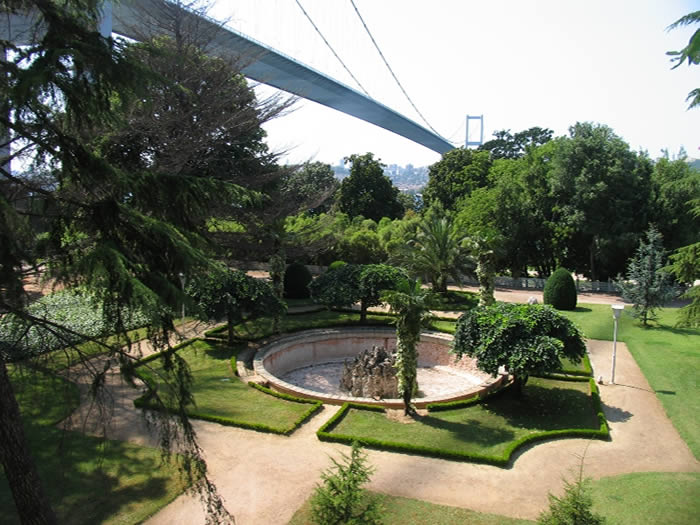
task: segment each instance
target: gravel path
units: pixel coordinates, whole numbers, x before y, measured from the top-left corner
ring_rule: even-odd
[[[486,512],[532,519],[547,505],[547,493],[561,491],[563,478],[578,468],[581,457],[585,456],[585,475],[595,478],[639,471],[700,472],[700,466],[665,414],[662,406],[624,344],[618,342],[616,376],[617,385],[601,385],[601,396],[613,439],[607,442],[578,439],[565,439],[537,444],[523,449],[517,456],[511,468],[504,469],[491,466],[448,461],[396,453],[368,450],[369,459],[376,469],[370,488],[376,491]],[[315,435],[316,430],[337,411],[339,407],[325,406],[322,411],[288,438],[193,420],[212,477],[239,525],[286,524],[296,510],[309,496],[318,481],[320,472],[330,465],[329,457],[348,452],[349,446],[319,442]],[[132,403],[138,392],[123,382],[115,372],[105,379],[113,401],[109,424],[103,426],[88,405],[82,405],[72,420],[92,433],[105,431],[109,437],[152,445],[156,442]],[[149,520],[149,524],[204,524],[203,507],[194,496],[184,494]],[[596,376],[609,377],[611,342],[590,340],[588,346]],[[188,326],[193,336],[202,330]]]

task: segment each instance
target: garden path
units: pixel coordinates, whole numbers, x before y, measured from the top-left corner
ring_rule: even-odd
[[[485,512],[532,519],[547,505],[547,492],[560,492],[564,477],[572,477],[584,455],[585,475],[595,478],[639,471],[700,471],[700,466],[665,414],[659,401],[624,344],[618,342],[615,385],[601,385],[601,396],[611,429],[612,441],[565,439],[530,446],[520,451],[509,469],[379,451],[368,450],[369,460],[376,470],[369,488],[376,491]],[[330,465],[329,456],[337,457],[350,449],[346,446],[317,441],[315,431],[337,411],[339,407],[325,406],[322,411],[290,437],[261,433],[199,421],[193,422],[213,480],[239,525],[286,524],[296,510],[312,492],[321,472]],[[110,437],[153,446],[156,441],[133,402],[138,392],[123,382],[117,372],[106,377],[107,390],[112,400],[109,424],[105,424],[88,404],[83,405],[73,420],[91,433],[105,433]],[[204,524],[203,508],[195,496],[184,494],[150,519],[149,524]],[[611,342],[590,340],[588,346],[596,376],[610,377]],[[201,329],[193,329],[188,335],[197,335]]]

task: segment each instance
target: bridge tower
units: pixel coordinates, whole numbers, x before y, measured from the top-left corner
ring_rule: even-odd
[[[483,145],[483,114],[478,116],[468,115],[466,117],[466,136],[465,145],[467,148],[471,146],[475,146],[477,147]],[[478,128],[474,134],[475,136],[478,132],[479,140],[469,140],[474,136],[470,134],[470,121],[478,121]]]

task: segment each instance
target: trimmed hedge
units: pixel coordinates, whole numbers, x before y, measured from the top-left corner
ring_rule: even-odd
[[[252,430],[283,435],[289,435],[322,408],[323,404],[319,401],[300,398],[277,392],[252,382],[248,382],[248,385],[268,395],[292,402],[313,405],[305,412],[291,425],[287,427],[274,427],[266,424],[254,423],[193,411],[187,410],[188,417],[216,423],[228,426],[232,426]],[[157,406],[150,403],[150,396],[146,394],[134,400],[134,406],[138,408],[164,411],[168,413],[176,413],[176,411]],[[135,375],[148,384],[154,390],[155,384],[148,372],[135,370]],[[146,357],[139,361],[135,366],[137,367],[161,357],[163,351]],[[172,348],[177,351],[192,344],[196,341],[205,339],[195,338],[182,343]],[[231,358],[232,369],[236,372],[236,355]]]
[[[543,432],[526,436],[511,443],[502,455],[485,455],[466,453],[407,443],[394,442],[371,438],[358,438],[354,436],[339,434],[333,434],[332,431],[351,409],[384,412],[384,408],[352,403],[345,403],[333,417],[317,431],[317,436],[320,441],[335,442],[351,445],[354,440],[366,447],[395,452],[408,453],[453,460],[457,460],[488,464],[503,467],[507,467],[514,452],[526,444],[560,438],[571,437],[581,437],[601,439],[605,440],[609,439],[609,429],[601,405],[598,389],[594,380],[590,377],[589,382],[593,407],[597,414],[599,425],[599,429],[566,429]],[[462,403],[466,406],[483,401],[478,398],[455,403]],[[586,381],[581,378],[568,378],[572,381]],[[507,389],[502,389],[497,392],[502,392]]]
[[[313,279],[311,273],[305,265],[297,262],[294,262],[287,266],[284,277],[284,297],[291,299],[305,299],[311,297],[309,285]]]
[[[558,268],[547,280],[543,292],[543,302],[552,306],[558,310],[575,310],[577,302],[577,292],[575,283],[569,271],[563,268]]]

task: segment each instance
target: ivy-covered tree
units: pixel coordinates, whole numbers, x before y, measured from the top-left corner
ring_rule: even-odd
[[[413,280],[403,279],[395,290],[386,290],[381,297],[382,301],[388,303],[392,311],[397,315],[396,324],[397,341],[395,367],[397,371],[398,391],[403,400],[405,416],[414,413],[414,409],[411,404],[411,398],[418,389],[417,378],[418,352],[417,346],[420,340],[421,328],[426,324],[430,317],[429,304],[430,292],[423,288],[419,280]]]
[[[644,326],[648,326],[648,321],[656,319],[656,310],[675,296],[676,290],[672,283],[671,276],[666,270],[666,256],[661,235],[653,225],[645,234],[646,239],[640,240],[639,245],[634,255],[628,262],[626,278],[617,282],[621,289],[623,300],[633,303],[632,312],[633,316],[642,320]]]
[[[219,267],[193,279],[186,292],[196,306],[199,316],[205,320],[226,320],[227,324],[228,343],[233,344],[235,339],[234,326],[244,321],[260,317],[282,315],[286,310],[286,306],[277,296],[270,283],[249,276],[242,271],[229,269],[224,267]]]
[[[477,359],[477,368],[496,377],[501,367],[513,376],[514,388],[521,393],[530,375],[546,374],[561,370],[561,358],[567,358],[577,364],[586,353],[585,342],[579,329],[568,319],[548,305],[529,305],[497,303],[491,306],[474,308],[461,316],[457,323],[452,352],[459,357],[466,355]]]
[[[366,218],[378,221],[383,217],[398,218],[403,215],[404,209],[398,197],[399,191],[384,174],[383,165],[379,160],[375,160],[372,153],[367,153],[363,155],[353,154],[346,158],[345,162],[350,164],[350,175],[342,181],[337,194],[337,206],[340,211],[352,217],[360,215]]]
[[[381,305],[381,294],[383,290],[395,289],[406,276],[405,272],[399,268],[387,265],[379,264],[360,265],[346,264],[330,270],[316,278],[309,286],[313,299],[320,303],[332,307],[348,307],[360,302],[360,322],[366,321],[367,311],[369,307]]]

